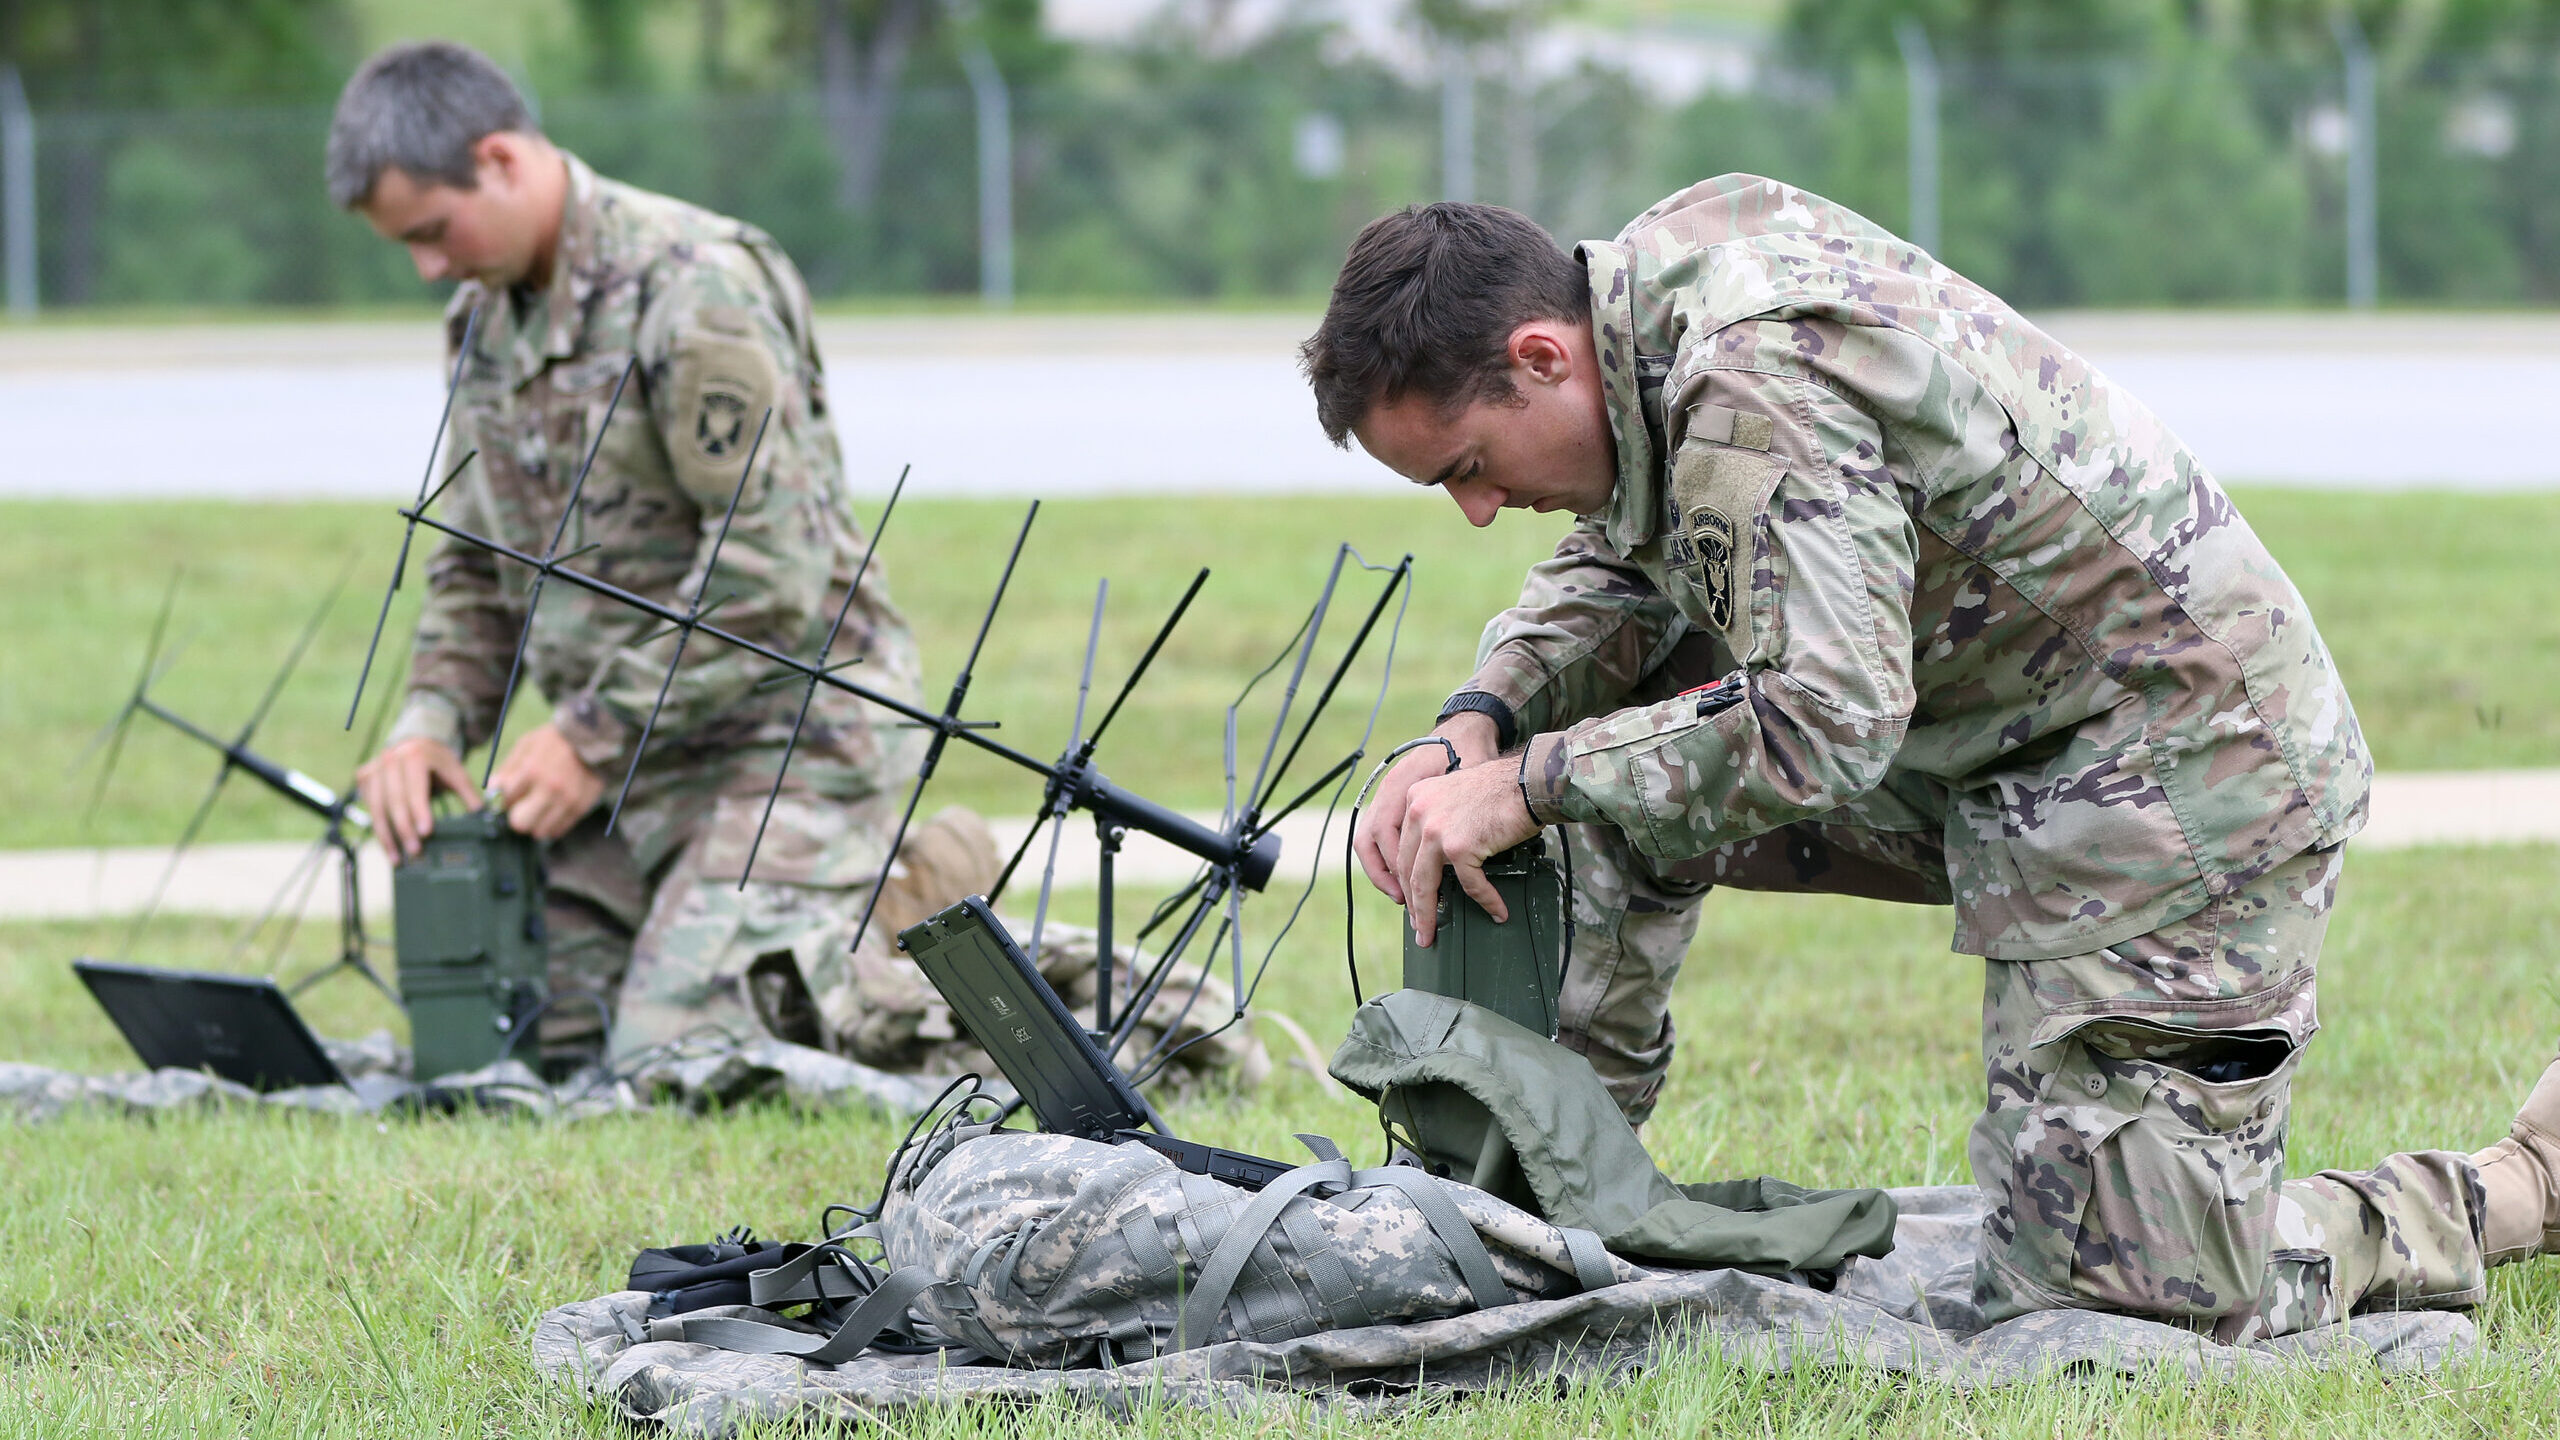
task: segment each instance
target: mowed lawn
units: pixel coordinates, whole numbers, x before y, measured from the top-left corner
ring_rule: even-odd
[[[334,785],[351,775],[365,721],[347,733],[348,703],[402,530],[389,505],[0,502],[0,771],[0,848],[171,842],[214,773],[212,754],[148,721],[132,735],[93,824],[83,824],[98,766],[81,755],[130,690],[171,576],[179,585],[170,664],[156,692],[170,707],[225,735],[237,729],[340,574],[351,578],[254,745]],[[1214,811],[1224,798],[1220,712],[1250,676],[1286,646],[1344,541],[1381,565],[1412,552],[1418,568],[1381,733],[1415,734],[1469,669],[1484,619],[1516,598],[1521,570],[1552,547],[1562,518],[1510,514],[1488,532],[1470,532],[1450,504],[1382,482],[1378,495],[1086,500],[1044,505],[977,671],[966,714],[1000,722],[997,739],[1042,756],[1064,745],[1097,579],[1112,583],[1095,686],[1107,697],[1199,567],[1213,576],[1098,757],[1114,778],[1166,803]],[[2301,587],[2337,653],[2379,762],[2399,770],[2560,765],[2560,606],[2551,605],[2547,537],[2560,530],[2560,495],[2349,494],[2259,489],[2241,493],[2245,511]],[[914,500],[895,515],[880,554],[927,655],[928,696],[940,702],[979,622],[1024,508],[1011,502]],[[1026,773],[962,749],[944,769],[936,795],[996,814],[1034,811],[1038,783]],[[295,810],[235,779],[204,831],[209,839],[301,837],[310,831]],[[1347,752],[1376,688],[1383,646],[1373,641],[1308,755]],[[1375,596],[1379,577],[1351,569],[1316,658],[1322,672]],[[1239,722],[1248,779],[1286,670],[1263,683]],[[392,616],[382,668],[395,671],[423,576],[417,560]],[[540,718],[538,696],[518,710],[513,734]]]
[[[702,1121],[664,1114],[567,1125],[485,1118],[374,1122],[248,1112],[141,1120],[89,1117],[0,1131],[0,1435],[611,1435],[618,1427],[533,1374],[526,1339],[544,1307],[616,1288],[633,1250],[748,1224],[769,1237],[807,1237],[825,1201],[870,1198],[897,1127],[855,1111],[803,1113],[772,1104]],[[1815,1372],[1765,1377],[1704,1351],[1630,1380],[1518,1391],[1374,1420],[1146,1415],[1134,1423],[1052,1412],[972,1411],[892,1420],[890,1436],[1341,1433],[1450,1436],[1873,1435],[2260,1436],[2548,1432],[2560,1407],[2560,1260],[2496,1271],[2480,1360],[2433,1376],[2390,1379],[2361,1364],[2234,1383],[2070,1378],[1971,1396],[1929,1384]],[[1944,913],[1847,900],[1715,895],[1673,1008],[1684,1037],[1670,1094],[1646,1136],[1668,1170],[1683,1178],[1768,1173],[1828,1185],[1956,1181],[1980,1079],[1974,1046],[1983,962],[1947,953]],[[2481,1146],[2496,1136],[2560,1033],[2560,850],[2541,848],[2382,853],[2354,859],[2323,969],[2322,1033],[2297,1084],[2292,1156],[2298,1169],[2362,1165],[2395,1148]],[[0,1005],[24,1058],[85,1067],[117,1063],[115,1036],[71,982],[63,958],[112,937],[91,926],[0,926]],[[1280,1156],[1297,1130],[1331,1133],[1362,1157],[1376,1153],[1375,1114],[1284,1064],[1258,1094],[1195,1097],[1170,1116],[1187,1135]],[[1275,959],[1263,999],[1329,1040],[1348,1016],[1338,891],[1325,887]],[[377,1019],[355,982],[337,980],[312,997],[324,1026],[350,1029]],[[1374,989],[1392,974],[1392,914],[1363,903],[1363,969]]]
[[[742,1222],[771,1237],[807,1237],[824,1202],[869,1198],[897,1127],[856,1111],[801,1113],[777,1104],[704,1121],[660,1114],[569,1126],[485,1118],[373,1122],[250,1112],[0,1128],[0,1434],[619,1434],[531,1373],[526,1337],[543,1307],[613,1289],[637,1246],[699,1239]],[[334,782],[353,765],[345,701],[399,531],[384,506],[0,504],[0,729],[19,761],[0,776],[0,845],[167,842],[203,793],[212,757],[163,731],[137,730],[93,827],[80,826],[91,775],[67,769],[129,684],[169,569],[186,564],[176,632],[196,637],[162,682],[169,702],[223,730],[238,725],[302,621],[351,558],[357,575],[263,735],[273,754]],[[1559,522],[1524,516],[1472,535],[1443,501],[1379,497],[1085,502],[1045,507],[969,706],[1036,754],[1062,744],[1096,577],[1114,582],[1098,680],[1115,684],[1199,564],[1217,574],[1102,756],[1115,777],[1173,804],[1215,809],[1223,790],[1218,708],[1288,641],[1342,539],[1383,563],[1410,549],[1422,562],[1381,739],[1420,729]],[[1770,1173],[1817,1185],[1961,1180],[1964,1134],[1977,1100],[1981,961],[1947,953],[1945,914],[1847,900],[1716,895],[1673,1006],[1684,1037],[1671,1093],[1646,1139],[1678,1178]],[[2510,1433],[2560,1428],[2560,1380],[2542,1357],[2560,1338],[2560,1264],[2545,1260],[2496,1275],[2482,1360],[2433,1377],[2390,1380],[2361,1365],[2233,1384],[2069,1379],[1970,1397],[1927,1384],[1816,1373],[1762,1377],[1705,1349],[1632,1380],[1519,1392],[1373,1420],[965,1411],[892,1420],[890,1434],[1260,1434],[1267,1430],[1474,1435],[2226,1435]],[[2294,1168],[2361,1165],[2392,1149],[2491,1141],[2560,1038],[2560,849],[2520,848],[2356,854],[2324,964],[2323,1031],[2295,1090]],[[2560,765],[2560,631],[2542,561],[2560,497],[2375,496],[2248,492],[2249,516],[2300,582],[2338,653],[2381,763],[2396,768]],[[897,517],[883,553],[924,636],[938,697],[1021,518],[1019,505],[920,501]],[[0,925],[0,1058],[98,1070],[132,1063],[64,962],[123,943],[120,925]],[[1192,1098],[1171,1116],[1187,1135],[1279,1155],[1306,1129],[1374,1154],[1375,1114],[1285,1064],[1259,1093]],[[1278,950],[1261,998],[1329,1044],[1349,1016],[1340,889],[1323,887]],[[973,758],[949,765],[939,798],[1020,814],[1038,800],[1027,778]],[[217,839],[307,835],[295,814],[236,779],[207,830]],[[308,997],[318,1027],[353,1034],[398,1017],[344,978]],[[149,960],[223,964],[227,930],[171,919],[146,940]],[[1329,762],[1352,742],[1378,678],[1374,651],[1308,755]],[[1394,975],[1395,912],[1360,897],[1362,971],[1373,992]],[[1367,576],[1347,584],[1323,660],[1375,592]],[[1271,938],[1287,908],[1272,897],[1247,912],[1257,944]],[[1248,769],[1269,711],[1243,717]],[[304,936],[295,963],[321,960],[323,936]]]

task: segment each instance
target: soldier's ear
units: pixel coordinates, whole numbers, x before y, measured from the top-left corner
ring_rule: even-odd
[[[1513,367],[1526,373],[1527,378],[1538,383],[1554,385],[1572,377],[1573,369],[1572,351],[1559,322],[1541,319],[1525,322],[1514,329],[1507,345],[1508,358]]]
[[[502,189],[512,189],[525,184],[531,165],[538,159],[530,137],[514,131],[496,131],[481,137],[472,147],[475,171],[483,184],[495,181]]]
[[[494,178],[502,185],[514,182],[520,157],[506,132],[500,131],[485,135],[471,145],[475,175],[484,184]]]

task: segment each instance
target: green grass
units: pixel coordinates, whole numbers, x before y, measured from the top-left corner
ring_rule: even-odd
[[[334,785],[352,775],[358,739],[341,728],[401,530],[388,505],[107,504],[0,501],[0,749],[16,758],[0,778],[0,848],[171,841],[215,770],[212,753],[148,720],[138,721],[93,827],[82,825],[98,761],[73,768],[134,681],[169,575],[184,566],[173,640],[192,640],[155,691],[171,708],[226,734],[239,726],[337,575],[352,563],[354,578],[254,744]],[[1422,557],[1384,729],[1395,737],[1426,729],[1441,697],[1469,670],[1482,621],[1516,596],[1521,570],[1551,547],[1561,522],[1510,516],[1487,537],[1469,533],[1453,506],[1390,494],[1374,499],[1066,502],[1044,506],[977,671],[966,714],[1002,723],[994,737],[1046,757],[1064,745],[1097,577],[1113,581],[1096,678],[1095,717],[1201,565],[1214,574],[1098,756],[1107,773],[1158,800],[1214,811],[1223,799],[1219,709],[1288,642],[1344,540],[1383,564],[1411,549]],[[896,515],[881,560],[926,649],[929,696],[939,704],[978,624],[1024,510],[1017,504],[914,501]],[[962,747],[940,773],[935,798],[1002,815],[1035,811],[1039,786],[1029,774]],[[235,779],[207,828],[209,838],[290,837],[310,832],[295,810]],[[1330,760],[1350,748],[1376,689],[1383,644],[1373,642],[1308,754]],[[1318,659],[1329,664],[1378,590],[1378,579],[1351,570]],[[416,568],[385,642],[393,664],[413,622]],[[1271,712],[1259,702],[1242,719],[1247,779]],[[519,707],[509,732],[519,734],[543,714],[538,699]],[[1256,694],[1276,696],[1285,669]]]
[[[157,691],[174,708],[224,732],[238,726],[336,574],[352,563],[354,577],[257,744],[334,785],[352,774],[356,739],[339,728],[400,530],[387,505],[15,502],[0,502],[0,750],[0,848],[170,841],[214,770],[210,753],[147,721],[135,731],[94,827],[81,824],[95,770],[72,767],[131,685],[168,575],[185,566],[176,636],[193,638]],[[1214,569],[1209,587],[1105,746],[1103,768],[1141,793],[1186,807],[1216,809],[1223,795],[1217,710],[1286,642],[1344,539],[1380,562],[1412,550],[1419,574],[1382,733],[1415,734],[1469,668],[1483,620],[1515,597],[1521,569],[1548,549],[1562,521],[1519,514],[1478,535],[1445,502],[1384,491],[1376,496],[1072,501],[1045,506],[978,674],[968,712],[1005,723],[997,737],[1044,756],[1063,743],[1096,577],[1114,582],[1096,689],[1115,687],[1197,566]],[[2560,528],[2560,495],[2466,496],[2337,494],[2265,489],[2244,494],[2248,514],[2305,591],[2341,662],[2381,764],[2408,769],[2560,764],[2560,608],[2550,605],[2544,538]],[[921,632],[937,701],[976,624],[1022,510],[1012,503],[916,500],[897,517],[884,551],[896,594]],[[994,813],[1029,813],[1038,795],[1025,774],[965,751],[946,766],[937,796]],[[293,837],[309,833],[297,812],[235,780],[207,828],[209,838]],[[1375,646],[1310,754],[1346,751],[1377,680]],[[1243,719],[1248,769],[1263,720],[1257,708]],[[1345,606],[1364,606],[1374,582],[1354,576]],[[415,577],[390,631],[406,637]],[[1327,656],[1349,630],[1350,610],[1328,632]],[[517,732],[539,717],[538,702],[512,722]]]
[[[546,1307],[613,1288],[634,1249],[746,1223],[771,1236],[807,1235],[823,1201],[870,1195],[894,1128],[870,1117],[769,1106],[705,1122],[660,1114],[566,1126],[479,1118],[378,1122],[239,1111],[138,1121],[92,1117],[0,1131],[0,1434],[616,1434],[605,1418],[544,1387],[527,1360],[530,1323]],[[1899,1184],[1962,1179],[1961,1143],[1980,1085],[1975,1046],[1982,962],[1947,953],[1944,913],[1847,900],[1726,894],[1713,897],[1673,1008],[1684,1037],[1667,1100],[1646,1135],[1668,1170],[1685,1178],[1770,1172],[1818,1184]],[[1631,1381],[1523,1391],[1371,1421],[1317,1420],[1290,1427],[1406,1435],[2348,1435],[2550,1431],[2560,1382],[2540,1357],[2560,1341],[2560,1265],[2547,1260],[2494,1273],[2484,1358],[2435,1377],[2389,1380],[2362,1366],[2242,1382],[2064,1381],[1975,1396],[1877,1377],[1819,1373],[1765,1378],[1704,1352]],[[2323,968],[2323,1033],[2294,1090],[2293,1167],[2360,1166],[2393,1149],[2485,1144],[2548,1056],[2560,1006],[2550,959],[2560,944],[2560,848],[2358,855],[2351,866]],[[129,1062],[61,962],[112,937],[100,926],[0,926],[0,1006],[18,1057],[91,1069]],[[1285,1065],[1260,1093],[1198,1097],[1172,1115],[1188,1135],[1278,1155],[1294,1130],[1323,1130],[1369,1154],[1375,1116]],[[1329,1041],[1347,1018],[1338,892],[1320,893],[1275,962],[1263,998]],[[894,1435],[1095,1433],[1110,1421],[1038,1411],[900,1418]],[[390,1019],[353,981],[337,980],[311,997],[324,1029],[353,1029]],[[1390,976],[1393,913],[1371,896],[1361,907],[1365,969],[1373,988]],[[1260,1435],[1263,1422],[1161,1414],[1136,1422],[1147,1435]],[[215,954],[218,937],[173,926],[165,949]]]

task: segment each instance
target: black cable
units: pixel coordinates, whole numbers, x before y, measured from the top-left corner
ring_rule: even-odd
[[[951,1113],[955,1115],[965,1114],[968,1106],[979,1098],[994,1099],[982,1094],[983,1078],[975,1072],[965,1072],[953,1079],[911,1123],[904,1137],[887,1162],[879,1195],[868,1209],[836,1204],[821,1212],[822,1226],[826,1215],[838,1207],[862,1216],[865,1223],[876,1222],[884,1209],[890,1187],[901,1163],[914,1146],[919,1132],[931,1121],[939,1128],[938,1114],[964,1086],[971,1087],[970,1093],[963,1095]]]
[[[1573,909],[1575,896],[1569,838],[1569,825],[1557,825],[1556,830],[1560,852],[1557,872],[1564,929],[1559,966],[1557,1009],[1558,1027],[1560,1032],[1564,986],[1570,974],[1574,935],[1577,925]]]
[[[513,1058],[517,1048],[538,1020],[562,1001],[583,1001],[596,1008],[604,1041],[602,1054],[611,1054],[612,1014],[601,996],[590,991],[565,991],[548,995],[515,1021],[503,1035],[500,1059]]]
[[[1236,1017],[1232,1015],[1221,1025],[1175,1047],[1170,1054],[1166,1050],[1187,1020],[1202,993],[1211,972],[1210,960],[1201,962],[1200,975],[1181,1007],[1164,1029],[1155,1046],[1133,1069],[1131,1083],[1134,1088],[1154,1078],[1176,1054],[1233,1026]],[[1229,936],[1231,923],[1230,918],[1222,915],[1205,950],[1213,958]]]
[[[1353,849],[1361,809],[1368,795],[1387,768],[1404,755],[1431,744],[1440,744],[1448,753],[1449,763],[1443,774],[1453,773],[1460,768],[1460,760],[1453,742],[1445,737],[1427,735],[1399,744],[1378,762],[1355,796],[1351,809],[1351,825],[1344,842],[1345,935],[1346,962],[1356,1006],[1364,1002],[1356,964],[1355,895],[1351,873],[1355,867]]]
[[[1319,880],[1320,864],[1310,865],[1309,879],[1293,906],[1288,918],[1277,931],[1256,968],[1254,979],[1244,995],[1235,997],[1235,1012],[1219,1026],[1168,1050],[1163,1049],[1176,1031],[1168,1028],[1158,1047],[1161,1054],[1152,1055],[1142,1065],[1143,1077],[1133,1081],[1133,1086],[1160,1074],[1176,1058],[1191,1047],[1215,1038],[1241,1021],[1260,985],[1278,948],[1299,919]],[[1360,739],[1326,808],[1315,845],[1315,853],[1320,857],[1335,814],[1340,807],[1342,791],[1371,742],[1392,680],[1393,667],[1400,640],[1401,627],[1408,609],[1412,588],[1408,571],[1402,581],[1403,589],[1382,660],[1381,679]],[[1364,571],[1393,573],[1406,570],[1406,562],[1395,566],[1372,565],[1355,547],[1345,546],[1350,556]],[[1352,831],[1346,831],[1346,909],[1349,901],[1348,875],[1350,834],[1356,830],[1358,807],[1355,801],[1352,817]],[[1439,737],[1428,737],[1449,747],[1455,769],[1455,747]],[[1409,745],[1391,754],[1390,759],[1408,749]],[[1358,986],[1355,972],[1353,983],[1356,998]],[[1209,967],[1203,961],[1203,980]],[[1183,1014],[1186,1018],[1190,1007],[1187,1001]],[[1193,1001],[1197,998],[1198,990],[1195,986]]]

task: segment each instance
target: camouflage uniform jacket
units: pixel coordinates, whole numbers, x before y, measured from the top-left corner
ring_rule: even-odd
[[[476,450],[443,504],[452,523],[537,555],[547,548],[599,427],[605,432],[560,549],[594,547],[574,568],[677,609],[702,590],[704,566],[768,406],[773,413],[711,577],[712,623],[787,653],[815,658],[863,553],[844,489],[804,281],[771,238],[743,223],[600,177],[570,157],[570,184],[550,285],[495,295],[474,282],[459,289],[446,315],[449,357],[479,313],[454,405],[448,465]],[[798,684],[758,689],[775,666],[700,635],[685,646],[619,827],[645,872],[691,840],[716,806],[720,828],[745,831],[714,860],[714,869],[740,861],[804,692]],[[620,604],[555,580],[542,591],[525,657],[525,681],[542,692],[579,756],[617,792],[676,649],[664,626]],[[531,588],[530,570],[450,538],[431,557],[407,703],[393,736],[430,735],[461,750],[492,735]],[[822,686],[790,766],[791,787],[756,860],[756,878],[834,886],[869,880],[885,858],[885,839],[853,821],[851,804],[892,786],[912,766],[904,733],[875,730],[876,708]],[[853,676],[901,699],[916,693],[917,655],[875,559],[832,655],[866,657]],[[627,366],[636,366],[608,427],[606,409]]]
[[[2145,407],[1995,298],[1849,210],[1760,177],[1732,174],[1661,201],[1612,242],[1585,244],[1597,350],[1617,450],[1618,482],[1606,512],[1584,518],[1528,577],[1520,604],[1488,625],[1471,688],[1506,701],[1528,746],[1522,784],[1538,820],[1608,822],[1654,857],[1682,858],[1801,819],[1944,834],[1961,951],[2017,960],[2078,954],[2159,928],[2306,849],[2341,842],[2363,824],[2371,766],[2344,688],[2300,596],[2200,462]],[[1704,643],[1715,685],[1655,702],[1666,657]]]

